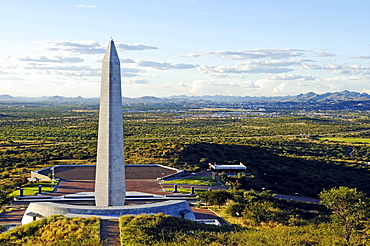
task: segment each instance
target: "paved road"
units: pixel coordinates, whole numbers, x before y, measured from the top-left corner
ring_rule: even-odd
[[[308,202],[312,203],[319,204],[319,199],[306,197],[278,194],[274,197],[277,199],[290,200],[304,202]],[[216,181],[222,186],[212,186],[198,185],[178,184],[178,188],[186,188],[191,189],[189,188],[193,187],[196,189],[207,189],[211,188],[212,189],[230,189],[224,185],[219,179],[218,175],[217,177]],[[213,175],[209,172],[207,172],[202,170],[202,172],[201,173],[196,175],[197,176],[207,176],[211,177]],[[173,188],[175,184],[166,184],[162,183],[161,185],[163,189]],[[190,175],[185,177],[180,177],[183,178],[192,176],[194,175]],[[175,180],[176,178],[172,179],[170,180]]]

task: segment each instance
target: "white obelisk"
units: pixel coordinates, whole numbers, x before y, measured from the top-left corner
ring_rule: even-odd
[[[113,40],[111,40],[108,45],[102,64],[101,90],[100,99],[99,122],[98,139],[96,172],[95,185],[95,194],[96,206],[120,206],[124,205],[126,192],[125,175],[123,141],[122,105],[120,62]]]

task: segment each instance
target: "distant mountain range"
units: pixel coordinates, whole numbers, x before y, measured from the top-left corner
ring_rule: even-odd
[[[330,92],[323,94],[318,94],[311,92],[305,94],[301,94],[294,96],[268,97],[253,97],[247,96],[243,97],[239,96],[192,96],[173,96],[168,98],[174,99],[193,100],[202,100],[216,102],[285,102],[308,103],[318,103],[327,102],[336,103],[346,101],[365,101],[370,100],[370,95],[366,93],[362,93],[346,91],[336,92],[330,93]]]
[[[184,95],[165,97],[161,98],[157,97],[148,96],[136,98],[131,98],[123,97],[122,100],[124,104],[152,104],[175,103],[226,103],[230,104],[239,103],[289,103],[312,104],[336,104],[346,102],[363,102],[370,103],[370,95],[366,93],[351,92],[346,90],[341,92],[330,92],[322,94],[318,94],[311,92],[294,96],[269,97],[233,96],[224,96],[220,95],[212,96],[188,96]],[[91,105],[99,103],[99,98],[86,98],[78,97],[74,98],[70,97],[55,96],[49,97],[13,97],[9,95],[0,95],[0,102],[5,103],[40,103],[63,104],[78,104]]]

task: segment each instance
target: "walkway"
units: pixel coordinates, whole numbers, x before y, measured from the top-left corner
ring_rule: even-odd
[[[15,210],[8,212],[0,213],[0,224],[4,224],[15,225],[21,224],[21,221],[26,208],[19,208]]]
[[[229,224],[226,220],[221,217],[220,217],[214,212],[208,209],[192,207],[191,208],[197,220],[201,220],[204,219],[208,220],[213,219],[217,219],[221,225],[229,225]]]
[[[102,219],[101,221],[101,225],[100,230],[101,240],[103,243],[103,245],[114,246],[121,246],[120,239],[119,222],[118,220],[108,219]]]

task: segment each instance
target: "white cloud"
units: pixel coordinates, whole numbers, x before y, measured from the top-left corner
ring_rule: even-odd
[[[364,55],[366,56],[355,56],[351,58],[362,59],[370,59],[370,56],[368,55]]]
[[[368,67],[360,65],[352,65],[350,68],[353,73],[358,74],[370,74],[370,67]]]
[[[300,65],[302,61],[309,61],[307,60],[301,60],[293,59],[291,60],[275,60],[265,61],[249,62],[251,61],[238,63],[230,66],[223,65],[219,66],[211,66],[203,65],[198,68],[200,72],[231,73],[281,73],[293,71],[293,69],[286,67],[296,65]]]
[[[101,76],[101,75],[100,71],[83,71],[85,70],[79,71],[74,71],[64,70],[61,70],[57,71],[49,71],[49,74],[56,75],[68,76],[69,77],[73,76],[78,77],[82,79],[83,76]]]
[[[144,79],[140,79],[132,81],[137,84],[145,84],[149,83],[149,81]]]
[[[256,84],[254,84],[256,83],[252,81],[248,81],[246,82],[241,84],[241,86],[250,90],[255,90],[260,88],[260,86]]]
[[[196,95],[200,95],[205,93],[204,90],[204,89],[210,85],[212,84],[206,80],[194,80],[191,84],[191,90],[190,88],[189,93]]]
[[[279,93],[283,92],[284,88],[285,90],[286,82],[282,82],[284,83],[279,84],[277,87],[273,88],[272,93]]]
[[[261,58],[268,59],[278,59],[296,57],[303,56],[307,52],[303,50],[291,49],[255,49],[251,50],[247,50],[225,51],[200,51],[184,55],[187,57],[197,57],[207,55],[212,55],[220,57],[224,59],[231,60],[259,59]]]
[[[180,81],[181,82],[178,82],[179,87],[188,87],[186,84]]]
[[[124,73],[121,73],[121,77],[135,77],[140,76],[138,74],[126,72],[122,72]]]
[[[101,45],[95,41],[88,40],[88,41],[75,42],[61,41],[42,41],[36,42],[40,46],[36,48],[49,51],[61,51],[80,54],[104,54],[106,50],[106,47]],[[135,44],[131,45],[125,44],[115,43],[116,48],[122,50],[138,50],[159,49],[153,46],[142,44]]]
[[[144,67],[148,67],[160,70],[177,69],[191,69],[196,67],[196,66],[192,64],[178,63],[160,62],[148,61],[142,60],[136,61],[136,63],[139,66]]]
[[[18,76],[5,76],[7,77],[3,77],[4,82],[3,80],[2,83],[8,81],[20,82],[21,81],[25,81],[27,80],[23,78]]]
[[[143,50],[154,49],[158,49],[157,47],[143,44],[135,44],[131,45],[123,44],[116,44],[117,49],[126,50]]]
[[[344,88],[343,84],[338,84],[330,83],[329,86],[330,90],[340,90]]]
[[[76,66],[72,65],[60,66],[61,65],[56,66],[52,66],[36,63],[30,63],[27,65],[23,67],[26,69],[36,69],[45,71],[58,70],[78,71],[84,71],[95,72],[100,74],[101,69],[99,68],[94,68],[90,66]]]
[[[226,78],[229,76],[226,74],[208,74],[207,76],[211,78]]]
[[[247,91],[256,90],[261,88],[252,81],[249,81],[241,83],[216,83],[211,81],[205,80],[194,80],[191,84],[188,92],[193,95],[224,95],[226,90],[227,92],[228,90],[228,94],[238,95],[242,95]]]
[[[125,68],[121,68],[121,71],[125,73],[138,73],[142,70],[139,69],[131,68],[123,67]]]
[[[40,46],[36,48],[49,51],[61,51],[80,54],[104,54],[106,48],[101,46],[98,42],[94,41],[82,41],[78,43],[79,42],[57,41],[41,41],[37,42]]]
[[[124,58],[120,59],[121,63],[135,63],[135,61],[129,58]]]
[[[74,7],[81,8],[97,8],[97,6],[95,5],[74,5]]]
[[[123,78],[122,83],[129,84],[148,84],[149,82],[148,80],[144,79],[124,79]]]
[[[45,56],[37,56],[33,57],[25,56],[27,57],[22,57],[17,59],[21,61],[41,62],[62,63],[74,63],[83,62],[84,60],[84,59],[77,57],[68,57],[56,56],[52,58],[49,58]]]
[[[315,77],[313,76],[304,76],[300,75],[286,74],[278,74],[276,75],[271,75],[265,76],[266,79],[275,80],[315,80]]]
[[[337,56],[335,54],[326,52],[316,52],[315,55],[317,57],[328,57]]]
[[[353,73],[354,74],[370,74],[370,67],[359,65],[346,66],[335,64],[304,64],[299,67],[301,69],[324,70],[326,70],[326,72],[333,74],[349,74]]]
[[[305,87],[310,85],[306,83],[302,83],[300,82],[296,84],[299,86]]]

